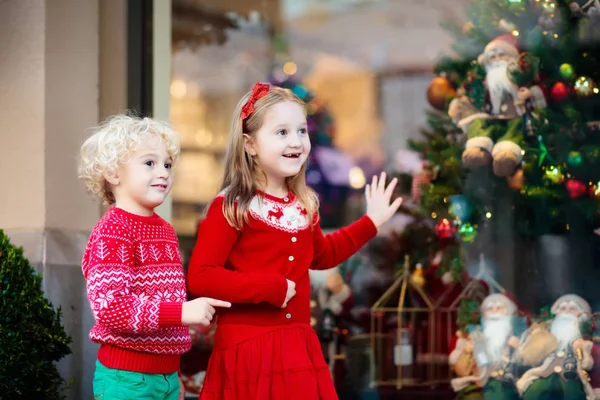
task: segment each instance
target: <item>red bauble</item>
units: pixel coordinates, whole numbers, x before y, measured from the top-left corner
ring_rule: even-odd
[[[569,196],[573,199],[579,198],[580,197],[586,194],[587,190],[587,186],[583,183],[574,179],[569,179],[566,184],[566,188],[569,193]]]
[[[454,234],[455,228],[451,222],[447,219],[442,220],[436,224],[435,229],[435,233],[438,238],[443,240],[446,239],[450,239],[452,238]]]
[[[551,97],[553,101],[557,102],[561,102],[567,99],[571,93],[573,91],[572,90],[569,86],[562,82],[556,82],[551,89]]]

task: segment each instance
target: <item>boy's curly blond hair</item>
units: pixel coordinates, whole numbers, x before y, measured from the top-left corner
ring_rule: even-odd
[[[174,165],[180,154],[180,136],[166,123],[149,118],[141,118],[125,115],[116,115],[106,120],[99,126],[93,129],[94,133],[84,142],[81,148],[78,169],[78,176],[85,182],[87,191],[101,198],[105,204],[111,205],[115,203],[115,198],[104,176],[114,174],[119,165],[127,163],[131,155],[142,142],[153,136],[159,136],[165,143],[167,154],[171,157]]]

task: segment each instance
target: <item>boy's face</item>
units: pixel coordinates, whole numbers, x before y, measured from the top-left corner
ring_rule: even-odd
[[[156,207],[163,203],[171,189],[173,180],[172,165],[173,161],[167,152],[164,141],[159,136],[154,136],[141,144],[137,150],[132,153],[128,162],[119,166],[115,176],[110,179],[107,177],[116,201],[116,206],[134,214],[145,215],[152,215]]]

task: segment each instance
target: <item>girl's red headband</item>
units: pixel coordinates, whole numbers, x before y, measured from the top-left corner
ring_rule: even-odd
[[[241,110],[241,117],[243,121],[254,112],[254,108],[255,102],[262,98],[269,92],[270,86],[269,84],[265,84],[258,82],[256,82],[252,89],[251,95],[247,101],[243,106]]]

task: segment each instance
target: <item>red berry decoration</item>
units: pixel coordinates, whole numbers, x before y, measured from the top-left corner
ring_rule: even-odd
[[[583,183],[574,179],[569,179],[566,184],[566,188],[569,193],[570,198],[575,199],[580,197],[586,194],[587,190],[587,186]]]
[[[571,94],[572,90],[569,86],[562,82],[556,82],[551,89],[551,97],[553,101],[558,102],[562,102],[566,100],[569,96]]]
[[[444,219],[437,223],[435,227],[435,233],[438,238],[443,240],[446,239],[450,239],[452,238],[454,234],[455,228],[451,222],[447,219],[444,218]]]

